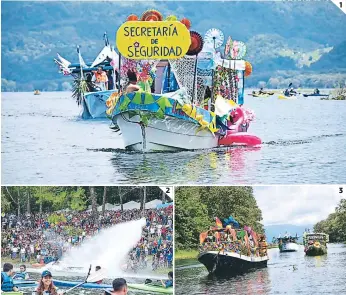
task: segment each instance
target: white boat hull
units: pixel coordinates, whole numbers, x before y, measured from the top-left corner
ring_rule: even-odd
[[[299,244],[293,243],[286,243],[282,244],[282,245],[280,249],[280,252],[293,252],[298,251],[299,246],[297,245]]]
[[[197,130],[200,126],[194,123],[180,119],[167,116],[163,119],[150,119],[147,127],[139,124],[140,120],[139,116],[135,116],[130,119],[128,113],[123,113],[118,115],[114,118],[122,133],[123,140],[126,149],[137,151],[171,151],[184,150],[207,149],[218,147],[218,136],[213,134],[208,130],[201,130],[197,132]]]

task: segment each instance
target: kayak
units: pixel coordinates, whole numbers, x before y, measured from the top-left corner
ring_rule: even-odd
[[[256,93],[250,93],[252,94],[248,94],[254,97],[268,97],[274,94],[275,93],[266,93],[262,94]]]
[[[284,99],[288,100],[297,99],[297,96],[286,96],[282,94],[278,96],[278,99]]]
[[[27,288],[36,287],[38,283],[37,281],[33,280],[13,280],[14,285],[21,289],[23,288]]]
[[[170,287],[166,288],[162,286],[160,286],[149,284],[133,284],[129,283],[127,284],[130,289],[140,290],[144,291],[148,291],[158,293],[173,294],[173,287]]]
[[[53,279],[53,282],[55,286],[60,287],[73,287],[82,283],[81,281],[69,281],[57,280]],[[84,283],[81,287],[81,288],[100,289],[107,289],[112,288],[112,285],[108,284],[87,283],[86,283]]]
[[[315,97],[320,97],[329,96],[326,94],[317,94],[311,93],[313,94],[303,94],[304,97],[308,97],[313,96],[311,97],[317,96]]]

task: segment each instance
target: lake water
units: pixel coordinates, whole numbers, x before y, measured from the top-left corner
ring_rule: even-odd
[[[338,244],[328,244],[328,254],[323,256],[313,257],[305,256],[302,245],[298,252],[284,253],[279,253],[279,249],[269,249],[269,259],[267,268],[260,269],[250,273],[230,278],[225,277],[221,278],[209,275],[205,267],[197,262],[188,266],[176,267],[175,275],[176,279],[175,284],[176,295],[217,294],[230,294],[245,295],[260,294],[264,295],[271,294],[300,294],[304,295],[319,294],[346,294],[346,279],[345,275],[346,267],[346,245]],[[297,270],[292,270],[294,265]]]
[[[31,93],[20,93],[2,93],[2,183],[7,185],[12,184],[53,184],[57,185],[128,184],[288,184],[312,184],[345,183],[346,152],[346,101],[324,101],[317,99],[280,100],[275,96],[267,98],[254,98],[246,95],[245,106],[255,111],[256,118],[248,131],[260,137],[264,143],[260,148],[247,148],[237,147],[198,151],[187,151],[172,153],[150,153],[146,154],[124,151],[122,137],[108,128],[109,120],[83,120],[79,118],[80,111],[69,92],[50,92],[35,96]]]

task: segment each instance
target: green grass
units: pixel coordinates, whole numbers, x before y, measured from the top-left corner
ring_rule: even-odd
[[[176,250],[175,253],[175,260],[181,260],[192,259],[196,259],[199,253],[198,250]]]

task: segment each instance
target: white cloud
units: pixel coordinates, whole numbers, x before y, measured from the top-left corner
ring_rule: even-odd
[[[319,186],[272,186],[254,187],[254,195],[257,201],[258,206],[262,210],[263,222],[264,225],[282,224],[291,224],[298,225],[313,224],[321,220],[326,218],[329,214],[334,212],[336,207],[342,198],[346,198],[346,191],[343,194],[339,193],[339,186],[333,186],[321,185]]]

